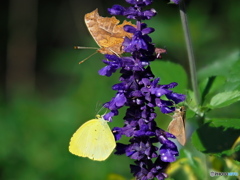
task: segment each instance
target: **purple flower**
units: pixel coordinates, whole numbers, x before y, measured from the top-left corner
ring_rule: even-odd
[[[99,74],[104,76],[108,76],[108,77],[112,75],[112,73],[116,72],[116,70],[120,68],[121,66],[122,68],[122,60],[118,57],[115,55],[110,55],[106,54],[105,56],[107,59],[108,60],[103,60],[104,63],[108,65],[106,66],[100,70],[99,69]]]
[[[145,6],[149,5],[154,1],[152,0],[126,0],[127,3],[137,6],[142,7],[140,6]]]
[[[180,3],[180,0],[170,0],[171,3],[178,4]]]
[[[122,45],[124,51],[130,53],[132,56],[124,57],[120,57],[116,55],[105,55],[105,60],[102,61],[107,65],[100,70],[98,74],[105,76],[110,76],[118,70],[120,70],[121,75],[119,79],[120,83],[113,85],[112,88],[117,94],[108,102],[103,105],[111,111],[103,116],[105,120],[111,121],[114,116],[118,115],[120,107],[127,107],[126,113],[124,117],[124,126],[112,128],[116,141],[120,140],[123,135],[130,138],[128,144],[117,143],[115,154],[119,155],[124,154],[128,157],[135,160],[135,165],[130,165],[131,171],[137,180],[146,180],[155,178],[161,180],[166,178],[165,170],[169,163],[173,162],[179,154],[177,147],[169,138],[175,138],[175,136],[157,127],[155,110],[158,109],[165,114],[175,112],[175,105],[185,100],[185,95],[176,93],[172,89],[178,85],[175,81],[166,85],[160,84],[160,78],[155,78],[149,66],[151,62],[160,57],[160,53],[165,53],[164,49],[156,48],[152,42],[152,40],[148,35],[153,32],[155,28],[147,27],[147,24],[141,22],[141,20],[149,19],[156,15],[155,9],[143,10],[143,7],[151,4],[153,0],[127,0],[125,1],[133,6],[126,8],[120,5],[115,5],[107,10],[113,15],[123,15],[128,18],[137,20],[136,27],[128,25],[124,26],[125,31],[133,34],[132,38],[125,37],[124,41]]]
[[[126,37],[123,43],[125,53],[126,52],[133,52],[137,51],[142,50],[148,51],[149,50],[149,46],[151,46],[151,44],[150,42],[152,41],[150,37],[147,35],[149,34],[155,31],[154,30],[153,28],[148,28],[147,29],[146,24],[142,23],[140,28],[142,29],[141,31],[133,27],[128,25],[124,26],[124,30],[127,32],[132,33],[134,34],[132,38],[133,39],[130,39]]]
[[[123,15],[123,14],[125,11],[126,10],[123,6],[119,5],[115,5],[111,8],[108,8],[108,10],[109,14],[114,15]]]
[[[152,8],[153,9],[145,10],[146,11],[141,10],[141,7],[152,3],[152,1],[146,1],[148,0],[143,1],[135,0],[131,1],[131,0],[128,2],[131,4],[135,4],[135,6],[126,8],[120,5],[115,5],[111,8],[108,8],[108,12],[112,15],[123,15],[130,19],[142,20],[146,20],[150,19],[154,16],[156,15],[156,10]]]
[[[123,13],[123,15],[130,19],[142,20],[146,20],[150,19],[157,14],[155,10],[155,9],[152,8],[152,9],[144,11],[139,11],[139,8],[131,7],[128,8],[127,7]]]
[[[167,176],[168,175],[164,173],[165,168],[167,167],[169,163],[166,163],[160,160],[160,158],[157,158],[154,163],[152,161],[148,160],[147,160],[144,162],[139,161],[135,161],[135,164],[137,165],[130,165],[131,171],[138,180],[146,180],[153,179],[155,176],[158,180],[162,180],[166,178]]]

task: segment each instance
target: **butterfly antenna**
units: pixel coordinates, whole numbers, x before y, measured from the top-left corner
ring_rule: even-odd
[[[88,47],[78,46],[74,46],[74,49],[98,49],[100,48],[92,47]],[[97,53],[98,52],[96,52],[92,54],[83,60],[78,63],[81,64],[89,58]]]
[[[78,46],[74,46],[74,49],[99,49],[95,47],[86,47]]]
[[[97,114],[98,114],[106,107],[103,106],[98,110]],[[105,115],[107,113],[107,109],[106,112],[102,115]]]
[[[100,110],[101,112],[102,106],[102,102],[101,104],[98,100],[95,107],[95,110],[96,114],[99,114]]]
[[[91,57],[97,53],[97,51],[95,52],[83,60],[78,63],[81,64]]]

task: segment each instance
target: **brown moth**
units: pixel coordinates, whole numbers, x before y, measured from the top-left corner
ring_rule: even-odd
[[[168,51],[166,49],[160,48],[155,48],[156,57],[157,59],[161,59],[162,58],[161,54],[164,54]]]
[[[170,123],[168,127],[169,132],[174,135],[175,135],[180,144],[184,146],[186,142],[185,125],[185,118],[186,110],[184,106],[179,107],[181,108],[175,110],[172,121]]]

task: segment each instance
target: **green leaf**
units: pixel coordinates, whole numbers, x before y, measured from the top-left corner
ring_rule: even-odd
[[[182,66],[178,64],[168,61],[158,60],[160,61],[155,61],[151,64],[151,68],[153,72],[153,73],[156,77],[160,77],[160,83],[163,84],[167,84],[172,82],[176,82],[179,84],[174,89],[175,92],[184,93],[187,87],[187,76],[186,72]]]
[[[192,142],[195,147],[200,151],[204,153],[217,153],[219,154],[226,153],[226,151],[231,150],[232,147],[237,138],[239,137],[240,133],[240,119],[213,119],[209,122],[204,124],[195,131],[192,136]]]
[[[216,60],[215,62],[210,65],[209,64],[205,67],[198,71],[198,75],[199,79],[204,79],[208,77],[221,75],[224,76],[228,76],[229,72],[233,67],[234,64],[238,61],[239,61],[239,51],[237,51],[231,54],[226,57]]]
[[[193,91],[189,90],[187,90],[187,100],[184,102],[187,107],[187,117],[188,119],[193,117],[196,114],[202,117],[204,114],[204,110],[197,104]]]
[[[221,118],[222,119],[218,118],[215,118],[211,119],[211,122],[213,126],[218,127],[222,127],[226,128],[223,130],[227,130],[225,129],[230,128],[239,129],[240,131],[240,119],[235,119]]]
[[[240,100],[240,91],[236,90],[237,91],[232,91],[224,92],[217,94],[211,99],[210,104],[207,105],[207,107],[211,108],[211,109],[224,107],[232,104]]]
[[[186,92],[187,96],[187,98],[186,102],[185,102],[187,106],[191,109],[196,109],[197,107],[198,106],[195,98],[194,93],[193,91],[188,89]]]
[[[216,95],[216,92],[219,92],[226,82],[226,78],[223,76],[213,76],[205,79],[199,84],[201,95],[202,100],[202,104],[206,104],[208,101],[208,104],[210,100],[215,93]]]
[[[225,85],[224,86],[225,91],[231,91],[240,89],[240,70],[239,72],[240,66],[240,60],[238,60],[232,67],[227,77],[227,80]]]
[[[229,74],[228,75],[228,80],[234,82],[239,82],[240,81],[239,76],[240,78],[240,70],[239,72],[240,66],[240,59],[235,63],[234,63],[230,70]]]

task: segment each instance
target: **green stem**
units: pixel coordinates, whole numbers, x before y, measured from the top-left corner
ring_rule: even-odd
[[[201,101],[198,87],[196,69],[195,60],[194,56],[192,43],[190,33],[188,24],[187,17],[184,0],[181,0],[180,5],[179,3],[180,13],[181,19],[183,28],[186,45],[187,49],[189,64],[190,68],[190,72],[192,88],[194,92],[194,94],[196,101],[197,104],[200,105]],[[209,179],[208,168],[209,170],[208,158],[206,154],[205,156],[205,168],[206,166],[205,174],[206,172],[205,177],[207,179]],[[204,117],[200,117],[199,122],[197,122],[201,125],[203,122]]]
[[[192,88],[194,92],[195,98],[198,105],[201,103],[200,100],[199,92],[197,80],[196,70],[195,61],[192,45],[192,41],[191,40],[189,28],[188,24],[186,11],[185,7],[184,0],[181,0],[180,4],[179,5],[180,11],[180,15],[183,29],[184,33],[185,40],[187,49],[189,64],[190,68],[190,72]]]

